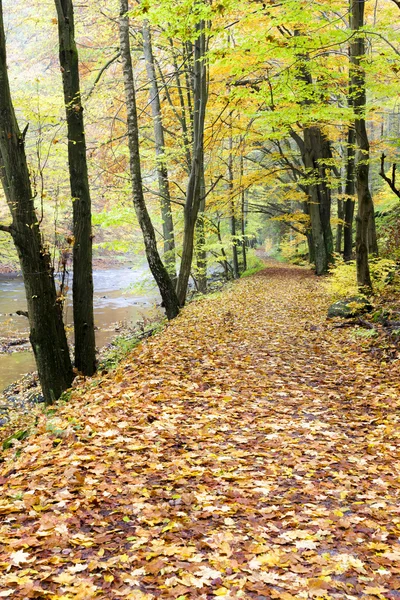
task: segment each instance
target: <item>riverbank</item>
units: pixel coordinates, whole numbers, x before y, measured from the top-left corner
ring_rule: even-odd
[[[18,380],[7,386],[0,394],[0,444],[18,430],[29,429],[38,415],[42,414],[44,400],[36,371],[24,375]],[[116,367],[119,362],[143,339],[149,336],[161,326],[165,319],[160,314],[158,318],[138,322],[135,327],[127,327],[117,323],[114,337],[97,352],[98,366],[98,371],[104,374]],[[72,386],[75,387],[83,379],[78,377]]]
[[[19,431],[29,430],[34,422],[43,412],[43,404],[44,400],[36,372],[25,373],[21,378],[8,385],[0,394],[0,443],[12,435]],[[113,324],[107,333],[114,332],[111,338],[109,334],[109,341],[100,348],[97,355],[98,363],[98,373],[105,374],[116,367],[135,346],[142,340],[159,331],[165,321],[164,313],[161,309],[149,316],[137,321],[133,326],[121,321]],[[222,279],[218,278],[209,283],[209,294],[222,289],[227,282]],[[203,295],[193,290],[188,294],[188,304]],[[77,377],[73,383],[73,389],[82,382],[82,378]],[[17,351],[24,346],[11,346]],[[33,363],[33,355],[30,350],[30,355]],[[101,332],[97,331],[96,339]]]
[[[137,255],[130,254],[120,255],[116,255],[112,252],[109,254],[104,254],[93,257],[92,266],[94,270],[103,270],[110,269],[129,268],[137,259]],[[21,274],[17,260],[15,260],[6,265],[4,262],[0,265],[0,275],[6,275],[12,277],[20,276]],[[72,271],[72,265],[70,265],[68,269]],[[141,262],[145,260],[144,254]]]
[[[95,292],[94,297],[94,306],[97,347],[102,347],[120,332],[134,327],[136,322],[154,318],[158,314],[162,314],[161,308],[157,306],[160,302],[160,297],[147,268],[141,264],[137,264],[135,269],[126,268],[95,270],[93,274]],[[0,391],[35,368],[33,356],[28,341],[28,319],[16,313],[26,311],[25,291],[22,277],[8,276],[0,276],[0,348],[4,350],[0,355]],[[64,309],[64,316],[70,343],[72,343],[73,333],[72,325],[73,315],[72,301],[69,294]],[[67,282],[71,290],[71,281]]]

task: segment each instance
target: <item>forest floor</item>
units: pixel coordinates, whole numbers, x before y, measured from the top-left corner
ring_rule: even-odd
[[[77,385],[68,402],[40,417],[32,436],[6,451],[0,473],[1,501],[0,598],[85,599],[221,598],[290,599],[305,598],[376,598],[394,600],[400,598],[400,371],[398,362],[383,364],[362,348],[350,329],[336,329],[325,319],[329,300],[319,280],[304,268],[272,266],[254,277],[242,279],[218,293],[191,303],[163,332],[143,342],[113,373]]]

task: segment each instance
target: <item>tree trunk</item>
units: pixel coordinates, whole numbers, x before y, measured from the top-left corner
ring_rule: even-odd
[[[354,127],[350,126],[348,130],[347,149],[346,176],[345,196],[344,217],[345,222],[344,231],[344,260],[349,262],[352,258],[353,250],[353,225],[355,202],[355,155],[356,135]],[[348,106],[352,106],[353,102],[349,94]]]
[[[313,251],[315,262],[316,274],[321,275],[327,272],[330,263],[332,259],[332,246],[333,240],[330,222],[330,216],[331,196],[329,188],[326,182],[325,166],[324,161],[329,158],[328,143],[321,131],[318,127],[308,127],[304,129],[304,142],[300,146],[304,165],[310,181],[308,184],[309,210],[312,237],[308,239],[310,244],[311,239],[314,247]]]
[[[134,82],[130,46],[128,8],[128,0],[120,0],[120,14],[119,25],[120,47],[123,70],[124,85],[126,101],[130,163],[130,171],[132,183],[133,202],[138,221],[142,231],[144,240],[146,255],[150,269],[159,288],[168,319],[176,317],[179,312],[179,302],[173,284],[163,263],[158,253],[155,232],[145,203],[142,184],[139,145],[139,136]]]
[[[196,223],[196,239],[197,245],[196,254],[197,266],[198,290],[202,293],[206,293],[207,289],[207,254],[205,248],[205,185],[204,174],[203,172],[201,186],[201,199],[198,217]]]
[[[241,228],[242,240],[241,244],[242,248],[242,272],[247,271],[247,259],[246,236],[246,199],[245,190],[243,189],[241,193]]]
[[[239,276],[239,269],[236,232],[236,227],[235,204],[233,196],[233,143],[232,134],[231,132],[229,139],[228,173],[228,181],[230,200],[230,221],[231,237],[233,274],[233,275],[236,280]],[[229,129],[232,129],[231,124]],[[232,114],[231,117],[232,120]]]
[[[18,253],[26,293],[30,331],[30,339],[34,353],[45,402],[50,405],[63,391],[69,387],[73,379],[72,367],[62,317],[62,307],[57,298],[53,274],[48,253],[42,243],[38,220],[35,210],[24,146],[24,136],[19,130],[12,103],[7,72],[5,40],[2,11],[2,0],[0,0],[0,163],[1,179],[12,219],[12,224],[9,229]]]
[[[375,256],[375,257],[379,256],[379,251],[377,238],[375,212],[373,209],[372,209],[368,225],[368,243],[369,253]]]
[[[184,211],[184,236],[181,262],[178,280],[177,293],[180,305],[183,306],[185,302],[193,255],[195,225],[201,201],[201,182],[204,171],[204,134],[205,112],[207,100],[207,82],[205,21],[201,21],[197,26],[198,35],[194,43],[193,88],[194,107],[193,112],[193,140],[192,163],[187,187]]]
[[[55,0],[58,18],[59,48],[59,56],[62,75],[68,135],[68,155],[71,193],[73,210],[73,302],[75,349],[75,367],[85,375],[90,376],[96,371],[96,356],[93,305],[92,244],[91,204],[86,153],[86,145],[84,129],[83,108],[81,102],[78,53],[75,41],[73,0]]]
[[[145,20],[142,27],[144,58],[145,58],[147,75],[149,82],[149,101],[152,112],[154,130],[158,181],[160,197],[160,203],[164,243],[164,262],[168,272],[174,282],[176,279],[176,260],[174,230],[173,220],[172,215],[168,173],[165,157],[165,147],[164,132],[162,123],[161,106],[156,74],[149,23]]]
[[[343,201],[340,197],[337,201],[337,205],[338,221],[339,221],[337,225],[336,235],[335,252],[339,254],[341,253],[343,233],[343,223],[344,217],[344,205]],[[342,194],[342,189],[340,189],[338,194]]]
[[[356,177],[358,204],[356,235],[357,282],[359,287],[368,291],[372,290],[372,284],[370,274],[368,252],[369,254],[368,239],[369,221],[373,211],[373,204],[369,186],[369,143],[365,120],[366,98],[366,88],[365,73],[362,63],[365,56],[365,40],[364,33],[354,35],[350,44],[351,85],[355,116],[355,129],[357,145],[360,153],[356,169]],[[364,18],[365,0],[350,0],[351,29],[356,33],[364,24]]]
[[[314,246],[314,251],[316,274],[321,275],[327,272],[329,265],[332,261],[333,245],[333,237],[330,223],[331,205],[331,192],[329,183],[327,179],[327,173],[332,155],[329,141],[318,126],[305,126],[303,133],[304,139],[292,129],[291,135],[299,147],[308,180],[307,187],[312,237],[308,239],[308,243],[312,242]],[[299,54],[299,63],[298,78],[303,84],[312,87],[313,81],[308,65],[308,56]],[[302,104],[309,107],[315,100],[305,99]],[[295,35],[300,35],[296,30]]]

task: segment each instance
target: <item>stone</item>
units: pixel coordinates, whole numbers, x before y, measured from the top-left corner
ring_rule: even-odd
[[[328,312],[328,318],[339,317],[345,318],[349,318],[357,316],[371,311],[373,308],[371,304],[367,298],[363,296],[352,296],[354,297],[345,298],[336,302],[329,307]]]

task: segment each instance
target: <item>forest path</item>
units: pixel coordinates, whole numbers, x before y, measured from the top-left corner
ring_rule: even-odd
[[[400,598],[400,544],[399,367],[381,365],[350,342],[351,331],[332,329],[325,319],[328,300],[318,279],[305,269],[274,265],[254,277],[240,280],[220,293],[194,302],[160,334],[144,342],[116,372],[78,387],[67,405],[38,424],[37,433],[22,444],[19,458],[11,449],[0,474],[3,491],[0,507],[3,548],[0,554],[0,589],[13,598],[87,599],[220,598],[340,598]]]

